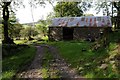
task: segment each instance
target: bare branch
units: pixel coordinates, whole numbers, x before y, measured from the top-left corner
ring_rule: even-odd
[[[119,7],[117,6],[116,2],[113,2],[114,7],[119,11]]]

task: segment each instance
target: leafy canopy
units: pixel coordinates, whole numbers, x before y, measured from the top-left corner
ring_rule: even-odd
[[[69,16],[71,17],[82,16],[83,12],[81,9],[81,8],[78,4],[80,3],[78,2],[58,2],[56,6],[55,5],[54,10],[56,14],[55,13],[56,17],[60,17]]]

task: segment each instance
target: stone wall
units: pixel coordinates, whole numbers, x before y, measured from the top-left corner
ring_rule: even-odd
[[[84,40],[88,38],[91,38],[96,39],[100,38],[101,34],[101,32],[103,32],[102,35],[107,35],[109,33],[110,27],[105,27],[107,28],[101,27],[74,27],[73,30],[74,28],[73,35],[73,40]],[[63,28],[61,27],[49,27],[49,40],[53,40],[58,41],[63,40]]]
[[[101,28],[95,27],[78,27],[74,28],[74,34],[73,32],[74,40],[78,40],[85,39],[90,37],[91,38],[95,38],[93,39],[98,38],[100,37],[100,32],[103,32],[104,34],[104,28],[100,27]]]
[[[52,40],[57,41],[63,40],[61,39],[63,38],[62,35],[63,35],[62,31],[62,27],[49,27],[49,40],[54,41]]]

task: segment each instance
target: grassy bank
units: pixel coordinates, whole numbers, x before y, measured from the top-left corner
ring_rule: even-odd
[[[84,41],[78,42],[66,41],[68,42],[55,42],[51,43],[52,45],[57,46],[60,52],[60,55],[64,58],[65,58],[66,61],[71,64],[71,67],[76,68],[78,72],[78,74],[82,75],[83,77],[90,78],[118,78],[120,77],[119,72],[120,74],[119,64],[118,66],[119,61],[114,57],[118,55],[117,49],[116,49],[118,45],[115,43],[110,43],[109,47],[107,48],[101,48],[96,51],[93,51],[92,48],[93,43],[88,42]]]
[[[16,72],[22,68],[25,64],[31,61],[34,57],[36,52],[36,48],[31,46],[29,47],[27,47],[23,49],[19,52],[18,52],[15,54],[2,60],[2,79],[4,80],[4,79],[8,80],[12,79],[12,78],[16,73]]]

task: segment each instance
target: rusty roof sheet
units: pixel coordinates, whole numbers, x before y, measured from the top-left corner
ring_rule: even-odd
[[[83,16],[81,17],[64,17],[56,18],[52,19],[52,23],[51,26],[52,26],[55,27],[53,26],[67,27],[72,27],[76,26],[81,27],[112,27],[111,18],[112,17],[106,16]]]

